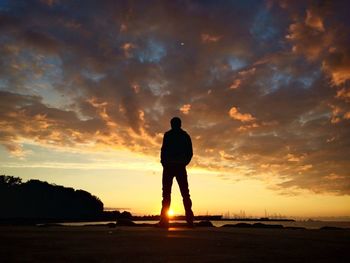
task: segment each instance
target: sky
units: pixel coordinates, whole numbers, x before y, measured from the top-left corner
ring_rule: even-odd
[[[24,180],[38,179],[52,183],[86,190],[99,197],[107,208],[127,210],[135,214],[159,214],[161,203],[161,179],[162,169],[159,158],[163,134],[169,129],[169,120],[176,115],[182,119],[183,127],[191,136],[195,154],[188,168],[190,190],[195,214],[211,214],[265,216],[279,215],[301,217],[333,217],[350,216],[350,19],[348,15],[349,1],[287,1],[283,0],[201,1],[128,1],[0,0],[0,173],[20,177]],[[176,214],[183,214],[182,201],[176,182],[173,187],[172,208]]]

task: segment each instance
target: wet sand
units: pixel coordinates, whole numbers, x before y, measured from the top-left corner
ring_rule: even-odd
[[[269,229],[221,228],[200,227],[192,229],[182,228],[172,228],[168,230],[151,227],[121,227],[109,228],[105,226],[88,226],[72,227],[52,226],[48,227],[0,226],[0,262],[7,262],[349,262],[350,256],[350,230],[313,230],[291,229]]]

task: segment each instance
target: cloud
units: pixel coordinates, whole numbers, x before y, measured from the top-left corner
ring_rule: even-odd
[[[306,10],[306,14],[305,23],[309,27],[321,32],[325,31],[323,22],[321,17],[313,10]]]
[[[181,112],[186,115],[189,114],[189,113],[191,109],[191,104],[184,104],[180,109]]]
[[[240,87],[241,83],[242,83],[241,79],[238,79],[234,80],[234,82],[230,85],[230,89],[238,89],[236,88]]]
[[[235,89],[239,88],[242,84],[243,81],[247,79],[255,73],[256,69],[254,66],[253,68],[252,68],[245,70],[239,71],[237,75],[238,75],[238,79],[237,77],[230,86],[230,89]]]
[[[247,113],[240,113],[236,107],[232,107],[229,111],[229,116],[234,119],[243,122],[250,122],[255,120],[255,119],[251,114]]]
[[[332,84],[338,86],[344,84],[349,80],[350,80],[350,57],[349,52],[350,54],[350,48],[346,47],[337,49],[338,48],[332,47],[331,47],[328,55],[323,62],[323,69],[330,75],[332,80]]]
[[[349,84],[349,34],[348,3],[344,1],[307,2],[293,1],[286,2],[272,1],[268,4],[255,0],[227,2],[175,1],[154,2],[126,1],[32,1],[20,2],[10,1],[5,8],[0,8],[0,127],[0,143],[14,155],[26,157],[22,144],[29,141],[43,147],[77,149],[91,151],[105,149],[125,149],[157,157],[163,134],[169,127],[169,119],[181,114],[184,127],[192,137],[195,153],[192,165],[236,175],[241,178],[255,178],[266,181],[284,192],[297,188],[317,192],[339,194],[350,194],[349,139],[350,126]]]
[[[136,46],[134,44],[130,43],[124,43],[121,47],[122,50],[124,50],[125,57],[129,58],[129,57],[133,56],[131,54],[131,50],[136,48]]]
[[[298,17],[295,22],[290,25],[289,34],[285,37],[293,43],[293,51],[304,55],[311,60],[320,60],[322,64],[322,68],[330,77],[333,85],[341,85],[350,79],[349,56],[349,28],[345,25],[349,22],[343,9],[348,7],[345,2],[336,3],[325,2],[319,5],[313,4],[305,9],[301,9],[301,12],[292,11],[294,16]],[[337,15],[333,15],[336,11]]]
[[[207,34],[201,34],[201,39],[203,43],[218,42],[221,38],[223,36],[219,36]]]

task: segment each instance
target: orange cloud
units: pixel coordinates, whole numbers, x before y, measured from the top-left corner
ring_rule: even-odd
[[[235,79],[232,84],[231,84],[229,88],[232,89],[236,89],[240,87],[242,83],[242,81],[247,79],[248,77],[252,75],[256,72],[256,68],[255,67],[245,70],[243,70],[239,72],[238,73],[239,78]]]
[[[310,27],[317,30],[322,32],[325,31],[323,22],[321,17],[313,10],[306,10],[306,13],[305,24]]]
[[[136,48],[136,45],[132,44],[134,43],[127,42],[129,43],[124,43],[121,47],[121,48],[124,52],[125,57],[129,58],[129,57],[133,56],[131,54],[131,50]]]
[[[252,68],[245,70],[240,71],[238,74],[243,77],[251,75],[255,73],[256,69],[254,66],[253,68]]]
[[[189,113],[191,109],[191,104],[184,104],[180,109],[181,112],[186,115],[189,114]]]
[[[307,164],[305,165],[299,166],[299,170],[301,171],[305,171],[309,170],[313,168],[313,165],[311,164]]]
[[[348,112],[346,112],[343,116],[344,119],[349,120],[350,120],[350,111]]]
[[[334,86],[338,86],[343,84],[350,79],[350,68],[349,41],[346,37],[349,33],[348,28],[342,27],[334,21],[326,28],[323,20],[330,19],[330,12],[325,9],[313,7],[306,10],[304,20],[296,20],[289,28],[289,34],[285,37],[293,43],[292,51],[295,53],[304,55],[310,60],[321,60],[322,70],[329,75]]]
[[[257,123],[253,123],[251,124],[243,125],[238,128],[237,130],[240,131],[245,131],[256,128],[260,127],[261,126]]]
[[[240,87],[242,81],[239,79],[235,79],[237,80],[233,80],[235,81],[231,84],[230,89],[238,89],[236,88]]]
[[[107,108],[108,104],[106,101],[102,102],[98,102],[98,99],[94,98],[92,98],[87,100],[87,102],[91,104],[94,107],[101,118],[103,120],[106,122],[107,126],[114,128],[117,126],[117,125],[109,115],[107,112]]]
[[[22,159],[26,156],[27,152],[26,150],[25,152],[20,144],[12,143],[4,143],[5,148],[8,150],[11,155],[12,156],[17,158]]]
[[[301,54],[305,55],[309,60],[314,60],[318,58],[323,50],[328,47],[331,41],[329,35],[327,35],[322,31],[314,31],[314,29],[306,25],[302,22],[297,22],[289,26],[289,34],[285,37],[289,40],[292,41],[294,45],[293,44],[292,50],[294,53]]]
[[[331,123],[335,124],[341,121],[341,113],[342,111],[340,107],[332,105],[330,105],[332,109],[332,112]]]
[[[350,102],[350,89],[347,89],[343,88],[339,90],[338,89],[336,96],[336,97],[344,100],[348,102]]]
[[[323,60],[322,67],[323,69],[330,74],[332,80],[332,84],[336,86],[339,86],[343,84],[348,80],[350,80],[350,56],[348,53],[349,49],[345,49],[344,51],[338,50],[340,51],[335,51],[330,53],[324,61]]]
[[[294,155],[294,154],[289,153],[286,155],[286,159],[290,162],[298,162],[302,160],[303,156],[299,157]]]
[[[334,180],[344,179],[344,176],[336,174],[337,173],[331,173],[331,174],[324,176],[325,179],[333,181]]]
[[[245,113],[243,114],[238,111],[238,108],[234,107],[232,107],[229,111],[229,116],[234,119],[243,122],[250,122],[255,120],[255,119],[251,114],[247,113]]]
[[[341,122],[343,120],[349,120],[350,118],[350,111],[347,111],[346,109],[339,107],[341,106],[334,105],[330,105],[330,106],[332,110],[331,123],[335,124]]]

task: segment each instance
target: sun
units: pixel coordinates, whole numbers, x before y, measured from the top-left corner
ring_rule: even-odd
[[[167,213],[168,217],[173,217],[174,215],[174,211],[171,209],[169,209]]]

